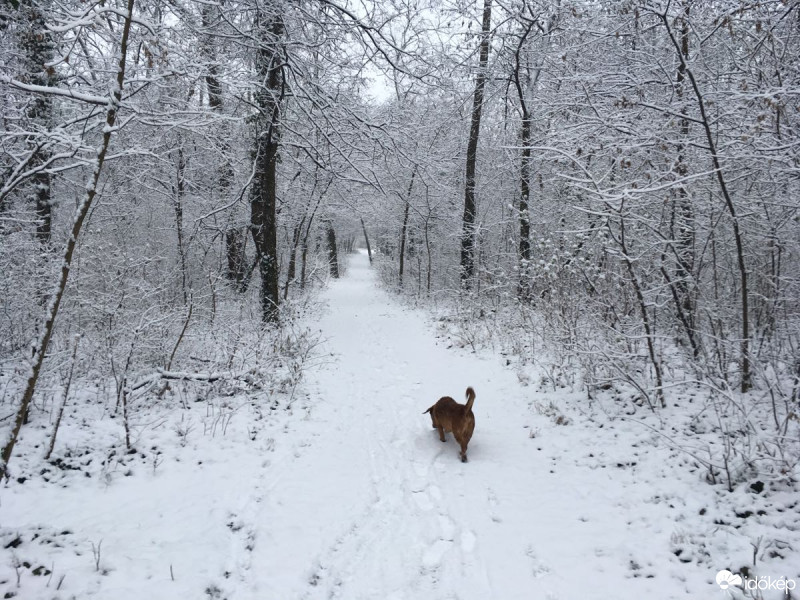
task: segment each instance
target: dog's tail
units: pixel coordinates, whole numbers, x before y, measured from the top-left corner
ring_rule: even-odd
[[[425,414],[430,413],[433,407],[433,406],[431,407],[422,413],[423,414]]]
[[[471,411],[476,395],[474,390],[471,386],[466,389],[466,396],[468,400],[466,406],[466,411]]]

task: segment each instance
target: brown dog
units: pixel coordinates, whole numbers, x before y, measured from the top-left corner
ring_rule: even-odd
[[[456,440],[460,445],[460,455],[462,462],[467,462],[467,446],[472,436],[475,425],[475,420],[472,409],[476,394],[471,386],[466,389],[467,404],[463,406],[450,397],[443,397],[422,414],[430,413],[433,428],[438,429],[440,440],[445,443],[445,432],[452,432]]]

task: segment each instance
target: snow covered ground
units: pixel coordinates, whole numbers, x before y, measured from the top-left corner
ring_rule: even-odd
[[[346,277],[332,283],[323,296],[329,307],[318,324],[324,338],[322,365],[308,373],[300,396],[291,407],[274,409],[237,396],[168,412],[154,407],[137,432],[137,455],[107,457],[89,478],[78,470],[31,476],[0,488],[0,592],[15,598],[188,599],[478,599],[623,600],[728,597],[714,580],[720,570],[752,565],[755,544],[758,565],[751,575],[800,581],[800,530],[797,493],[773,489],[769,495],[745,487],[732,493],[706,482],[658,432],[638,422],[589,415],[584,394],[524,387],[500,356],[448,348],[421,312],[403,308],[378,288],[364,254],[352,257]],[[441,443],[423,411],[444,394],[463,401],[466,385],[476,388],[476,427],[466,464],[460,462],[454,440]],[[86,412],[86,436],[112,436]],[[783,597],[774,589],[763,593],[764,599]]]

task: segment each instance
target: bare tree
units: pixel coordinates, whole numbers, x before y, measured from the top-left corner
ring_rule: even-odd
[[[278,320],[279,292],[279,264],[277,252],[277,168],[280,134],[281,105],[285,91],[285,85],[283,71],[285,62],[283,44],[284,27],[281,4],[263,8],[259,3],[256,8],[254,35],[258,45],[255,55],[256,79],[255,105],[257,110],[254,154],[255,160],[255,174],[251,194],[251,231],[259,258],[259,269],[261,277],[261,291],[262,317],[265,322],[274,322]]]
[[[475,238],[476,204],[475,194],[476,180],[477,153],[484,99],[484,91],[486,83],[491,33],[491,20],[492,0],[484,0],[478,70],[476,77],[466,158],[464,207],[462,223],[460,264],[462,285],[467,289],[471,287],[475,266]]]
[[[122,28],[119,45],[120,53],[115,82],[108,100],[101,143],[97,149],[96,161],[86,189],[86,195],[75,211],[70,234],[64,249],[62,265],[59,278],[54,284],[50,302],[41,329],[41,334],[33,348],[30,371],[25,388],[17,408],[13,426],[3,446],[0,456],[0,480],[8,475],[8,465],[30,404],[35,392],[41,370],[53,332],[61,303],[66,289],[74,252],[88,212],[97,193],[99,180],[112,137],[116,130],[117,119],[125,81],[129,37],[133,18],[134,0],[128,0],[126,10],[122,16]]]

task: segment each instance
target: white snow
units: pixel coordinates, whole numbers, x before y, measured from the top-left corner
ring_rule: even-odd
[[[676,463],[676,453],[651,430],[632,421],[592,422],[579,412],[586,397],[564,391],[550,393],[521,385],[517,374],[492,353],[474,354],[450,348],[436,337],[424,314],[399,305],[377,286],[364,254],[352,257],[345,277],[332,283],[324,294],[329,308],[318,324],[325,338],[322,365],[308,373],[302,397],[289,409],[272,410],[241,396],[193,406],[192,412],[157,413],[138,430],[137,447],[159,446],[164,452],[142,459],[114,456],[103,466],[103,477],[11,482],[0,490],[0,592],[13,590],[17,598],[96,598],[122,600],[195,598],[268,599],[559,599],[726,598],[714,579],[718,571],[750,563],[757,526],[745,519],[742,530],[714,522],[733,522],[723,493]],[[445,394],[463,403],[466,386],[475,387],[476,429],[468,450],[469,463],[461,463],[451,435],[443,445],[423,411]],[[800,579],[797,514],[788,495],[783,534],[791,545],[761,575]],[[31,570],[40,564],[53,573],[34,577]]]

